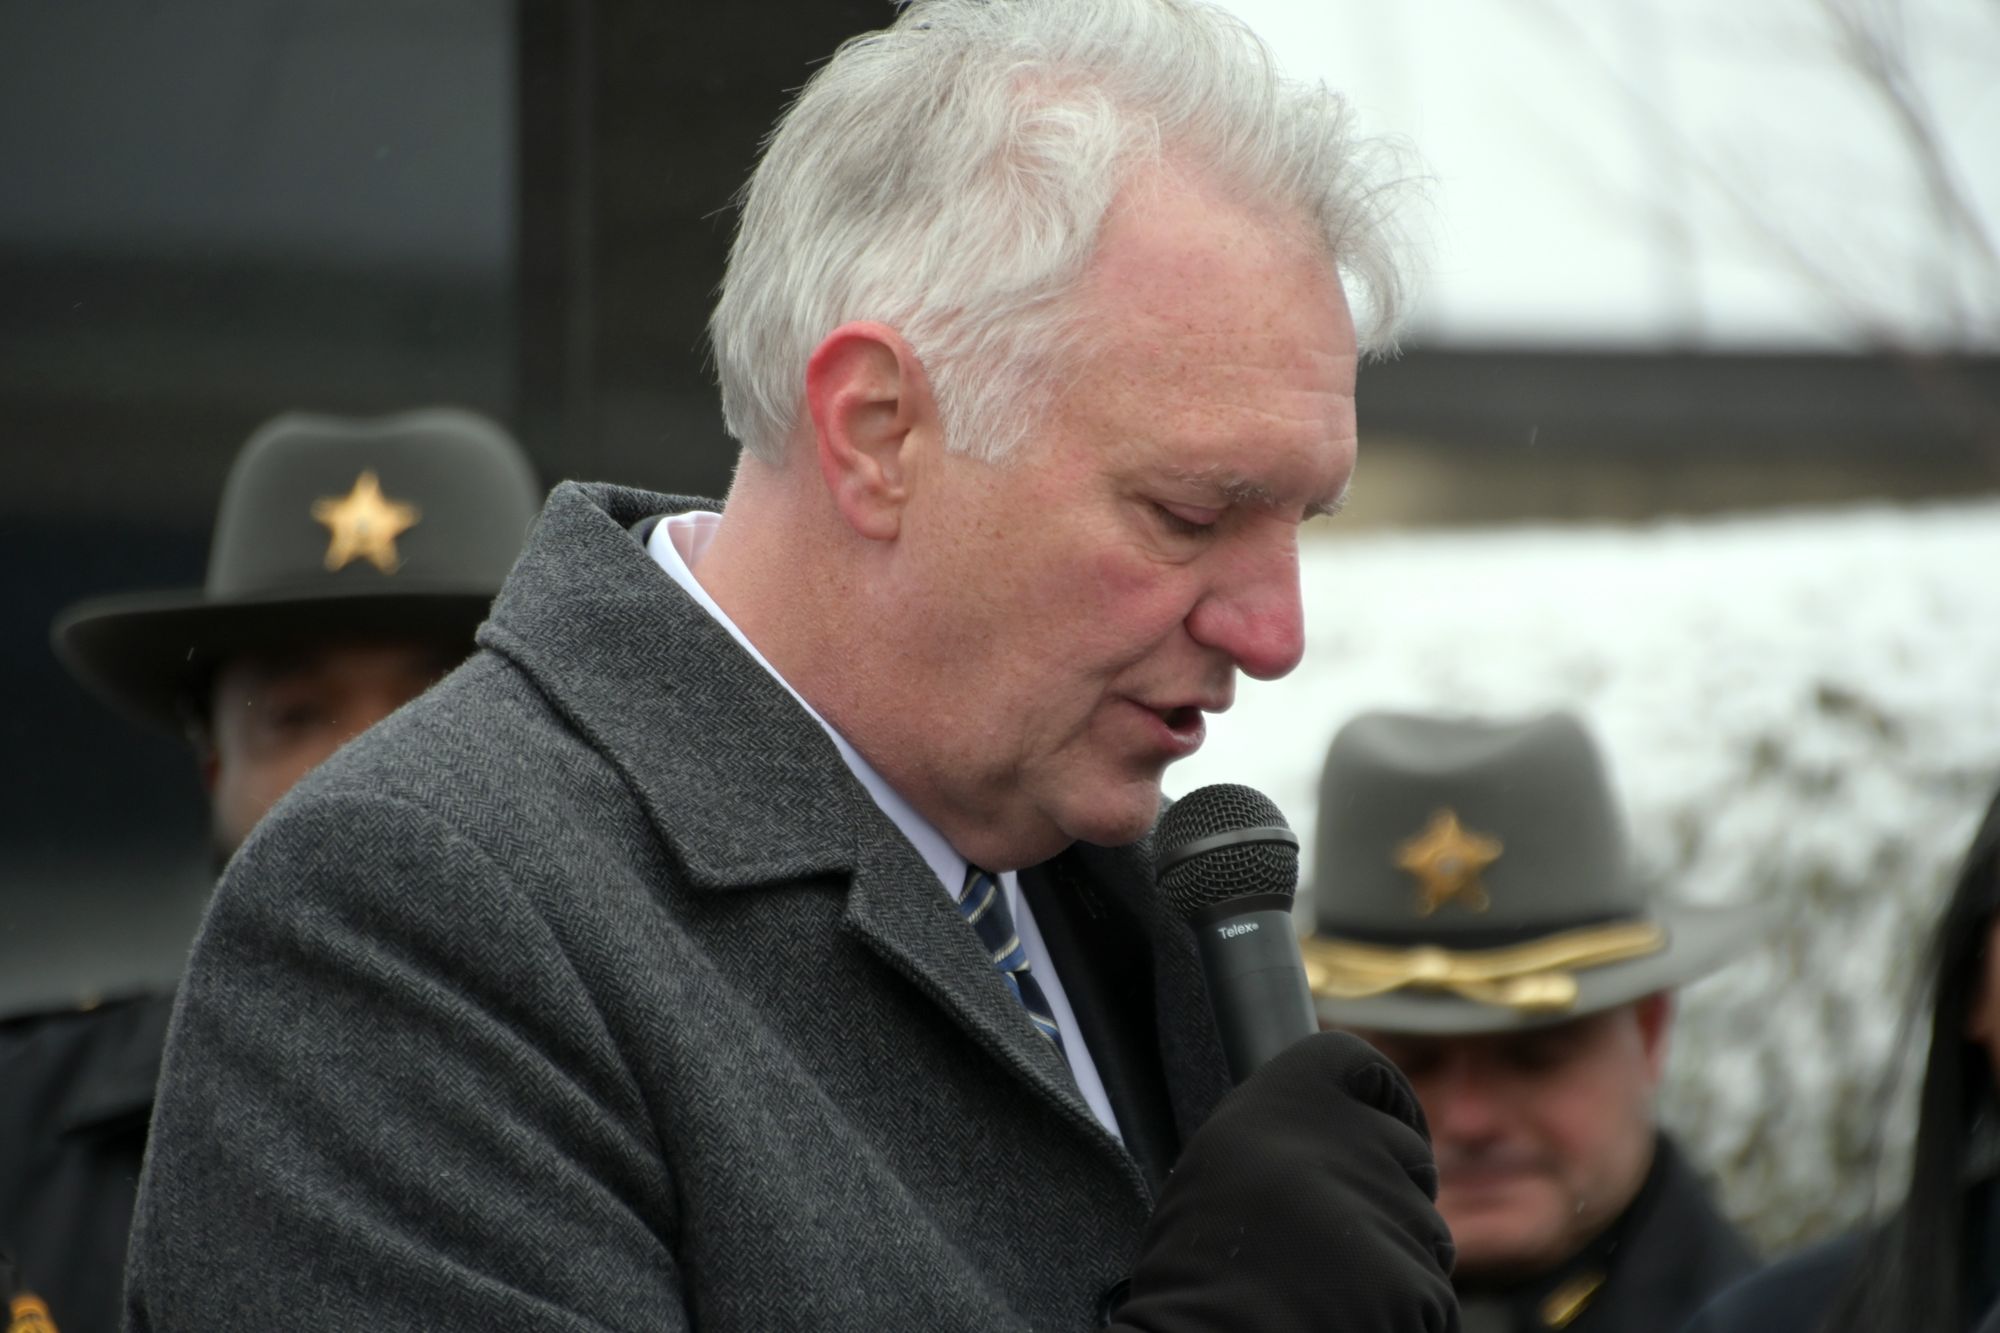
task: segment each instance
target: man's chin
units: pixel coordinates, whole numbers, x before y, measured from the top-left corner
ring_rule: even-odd
[[[1536,1277],[1552,1270],[1567,1258],[1562,1242],[1543,1219],[1489,1215],[1474,1219],[1458,1218],[1446,1214],[1447,1226],[1451,1229],[1457,1253],[1453,1277],[1463,1285],[1504,1285]]]
[[[1124,846],[1139,841],[1150,833],[1159,816],[1160,792],[1157,782],[1148,786],[1129,784],[1119,792],[1119,800],[1095,803],[1088,808],[1074,811],[1062,822],[1063,831],[1074,841],[1104,847]]]
[[[244,836],[218,827],[211,829],[209,849],[209,860],[213,878],[219,879],[241,844]]]

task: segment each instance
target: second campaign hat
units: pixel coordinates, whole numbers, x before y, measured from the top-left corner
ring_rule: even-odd
[[[195,693],[219,661],[237,651],[334,635],[375,634],[470,641],[516,557],[542,495],[528,460],[506,431],[482,416],[455,408],[428,408],[367,420],[290,412],[260,426],[237,456],[222,493],[202,589],[105,596],[74,604],[59,614],[51,631],[57,654],[81,682],[112,705],[142,720],[174,728],[184,724]]]
[[[1321,1018],[1334,1025],[1416,1034],[1468,1034],[1542,1025],[1607,1009],[1699,977],[1754,939],[1758,916],[1751,910],[1674,906],[1652,901],[1633,871],[1621,815],[1598,749],[1576,717],[1561,712],[1517,722],[1383,712],[1359,716],[1341,729],[1331,746],[1322,779],[1314,875],[1315,933],[1301,944]]]

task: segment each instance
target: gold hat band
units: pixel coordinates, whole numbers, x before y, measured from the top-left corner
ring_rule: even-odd
[[[1575,1005],[1579,991],[1574,971],[1652,955],[1665,948],[1667,932],[1656,923],[1638,922],[1572,930],[1516,946],[1459,952],[1428,945],[1400,950],[1313,936],[1301,942],[1309,985],[1316,998],[1357,1000],[1405,988],[1444,990],[1476,1002],[1527,1012],[1561,1011]]]

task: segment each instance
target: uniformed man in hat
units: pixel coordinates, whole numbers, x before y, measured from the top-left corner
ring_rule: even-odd
[[[190,740],[212,805],[211,838],[219,867],[291,785],[339,746],[422,691],[464,657],[539,505],[540,490],[525,455],[498,425],[469,412],[441,407],[364,421],[288,413],[259,428],[238,456],[223,491],[203,589],[104,597],[67,608],[53,626],[55,651],[84,686],[138,722],[180,732]],[[16,1015],[0,1022],[0,1253],[14,1327],[85,1333],[118,1328],[125,1244],[172,994],[142,993],[61,1012]]]
[[[1653,1104],[1666,1055],[1675,987],[1713,968],[1754,935],[1750,913],[1654,903],[1631,871],[1620,812],[1597,748],[1577,718],[1559,713],[1516,723],[1375,712],[1350,721],[1333,740],[1322,780],[1314,882],[1316,934],[1303,945],[1323,1024],[1358,1031],[1397,1063],[1413,1083],[1428,1119],[1440,1174],[1439,1207],[1458,1247],[1455,1277],[1468,1333],[1566,1329],[1579,1333],[1677,1331],[1704,1299],[1754,1264],[1747,1245],[1717,1212],[1689,1163],[1654,1123]]]

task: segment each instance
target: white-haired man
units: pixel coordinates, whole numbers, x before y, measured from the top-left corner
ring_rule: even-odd
[[[1276,80],[1263,49],[1226,15],[1182,0],[919,0],[890,29],[847,46],[806,88],[756,170],[713,329],[726,413],[745,453],[725,509],[614,488],[559,488],[480,638],[486,650],[421,706],[323,770],[248,843],[219,894],[183,993],[135,1235],[128,1304],[138,1329],[234,1323],[516,1329],[1249,1329],[1453,1327],[1449,1256],[1416,1102],[1385,1061],[1338,1033],[1303,1042],[1230,1096],[1190,937],[1153,904],[1145,847],[1165,766],[1200,744],[1204,713],[1228,706],[1237,672],[1277,677],[1301,655],[1297,528],[1339,502],[1353,464],[1356,337],[1341,273],[1384,308],[1395,290],[1338,101]]]

